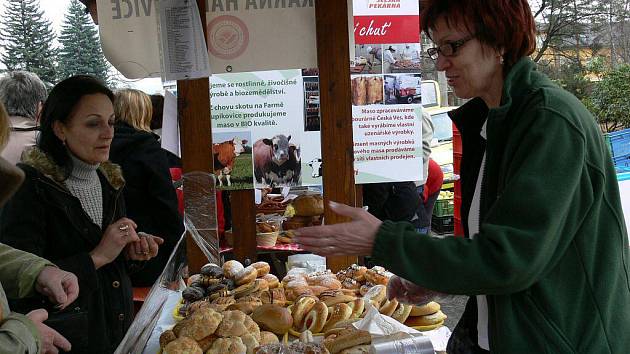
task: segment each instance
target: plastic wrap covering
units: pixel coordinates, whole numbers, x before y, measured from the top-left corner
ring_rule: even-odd
[[[446,294],[428,289],[417,285],[403,278],[396,276],[390,278],[387,287],[387,298],[396,298],[399,303],[416,305],[420,306],[428,303],[432,301],[440,301],[451,300],[455,295]]]
[[[219,264],[219,244],[217,228],[215,179],[211,174],[199,172],[193,172],[183,175],[184,211],[185,232],[181,237],[171,255],[164,270],[149,292],[140,311],[137,313],[131,326],[114,354],[131,354],[143,353],[149,339],[160,320],[172,318],[170,312],[173,308],[172,303],[178,301],[181,297],[181,292],[186,286],[183,280],[187,275],[186,238],[188,233],[210,262]]]
[[[434,354],[435,352],[430,339],[422,334],[416,333],[403,333],[399,332],[390,336],[372,339],[371,350],[374,353],[403,354]]]

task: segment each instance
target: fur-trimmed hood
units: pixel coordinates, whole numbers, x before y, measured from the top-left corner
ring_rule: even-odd
[[[34,168],[49,178],[58,183],[62,183],[66,178],[63,169],[55,163],[53,159],[47,154],[35,146],[25,150],[22,156],[21,163],[23,163]],[[124,186],[125,182],[120,166],[116,164],[107,161],[100,164],[98,169],[105,177],[114,189],[118,190]]]

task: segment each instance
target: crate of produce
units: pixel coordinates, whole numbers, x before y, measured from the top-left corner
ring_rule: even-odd
[[[440,191],[438,198],[435,203],[433,211],[433,215],[438,217],[447,216],[454,216],[454,193],[449,191]]]
[[[619,157],[626,156],[630,155],[630,129],[626,129],[620,131],[612,132],[608,134],[608,139],[613,157]]]
[[[436,234],[440,234],[453,233],[454,229],[454,216],[445,216],[439,217],[434,215],[432,218],[432,231],[436,233]]]

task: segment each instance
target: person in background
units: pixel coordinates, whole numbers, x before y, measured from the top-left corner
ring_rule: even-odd
[[[418,217],[416,230],[420,233],[425,234],[430,234],[433,211],[435,203],[440,193],[443,182],[443,173],[440,167],[433,159],[429,159],[428,164],[427,179],[422,187],[418,189],[420,197],[420,205],[417,213]]]
[[[43,107],[41,119],[41,131],[37,146],[25,151],[18,166],[25,174],[25,181],[0,212],[0,242],[48,259],[64,270],[72,272],[78,277],[81,294],[67,309],[50,313],[47,324],[72,342],[72,353],[108,354],[114,352],[131,323],[133,316],[132,290],[128,273],[143,262],[156,256],[163,239],[150,235],[137,236],[135,223],[126,217],[122,191],[124,181],[120,168],[108,161],[110,146],[114,133],[113,93],[96,78],[79,74],[62,81],[53,88]],[[53,306],[42,297],[11,301],[12,308],[23,313],[42,307],[53,310]]]
[[[152,94],[150,96],[152,107],[152,114],[150,124],[150,128],[153,133],[161,137],[162,128],[163,124],[164,96],[160,94]]]
[[[123,89],[115,92],[114,111],[116,117],[115,134],[111,145],[110,160],[121,166],[126,185],[123,191],[127,216],[135,222],[138,231],[161,236],[165,241],[158,256],[147,262],[142,270],[131,275],[132,285],[138,287],[147,287],[152,285],[162,272],[176,244],[179,240],[184,230],[182,217],[178,211],[178,201],[172,181],[168,162],[156,136],[151,131],[152,106],[150,97],[142,91],[131,89]]]
[[[428,233],[430,229],[431,223],[432,209],[428,211],[425,207],[425,199],[423,198],[425,185],[429,177],[429,163],[431,152],[431,142],[433,138],[435,128],[430,115],[424,110],[422,110],[422,149],[423,153],[422,166],[422,179],[416,182],[416,189],[419,200],[418,208],[416,212],[416,215],[412,220],[418,230],[423,233]]]
[[[391,46],[389,46],[383,53],[383,73],[390,73],[391,71],[391,65],[392,65],[398,62],[397,61],[394,57],[394,53],[397,51]]]
[[[462,135],[463,153],[460,170],[462,197],[461,214],[466,237],[422,238],[409,224],[378,220],[363,210],[334,203],[330,208],[354,221],[297,230],[297,240],[303,249],[328,256],[355,255],[372,255],[374,261],[398,275],[390,280],[388,297],[407,303],[424,303],[436,293],[470,295],[469,302],[449,341],[447,353],[627,353],[630,346],[630,263],[630,251],[616,174],[609,149],[594,118],[578,99],[558,86],[536,69],[536,64],[528,57],[535,51],[536,39],[535,21],[527,0],[429,0],[422,2],[421,27],[436,45],[426,51],[444,73],[455,94],[470,101],[449,114]]]
[[[24,315],[11,311],[6,296],[13,298],[21,298],[32,296],[36,291],[45,296],[60,309],[65,308],[77,298],[79,289],[76,275],[61,270],[48,261],[29,253],[21,251],[0,243],[0,353],[30,354],[39,353],[56,353],[59,349],[66,351],[71,350],[71,343],[57,332],[44,323],[48,316],[48,312],[44,309],[36,309]],[[0,208],[15,192],[24,179],[23,172],[0,156]],[[0,151],[6,146],[9,135],[9,121],[4,106],[0,102]]]
[[[36,74],[25,71],[13,71],[7,73],[5,77],[0,78],[0,100],[4,105],[9,116],[11,127],[11,133],[9,141],[5,149],[2,151],[1,156],[13,164],[19,162],[21,155],[25,148],[36,145],[37,130],[37,126],[40,113],[43,102],[46,100],[47,92],[45,85]]]

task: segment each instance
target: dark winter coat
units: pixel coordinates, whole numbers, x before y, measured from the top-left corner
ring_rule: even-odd
[[[152,133],[137,130],[122,121],[115,125],[115,135],[111,145],[110,156],[111,161],[121,166],[126,183],[123,193],[128,217],[138,225],[137,231],[145,232],[163,238],[165,242],[160,248],[157,256],[146,263],[141,271],[136,273],[131,276],[134,286],[151,286],[163,270],[171,253],[184,230],[181,215],[179,214],[177,196],[171,180],[167,158],[159,143]]]
[[[49,320],[47,324],[56,329],[72,343],[72,353],[104,354],[113,352],[131,324],[133,313],[132,290],[126,262],[122,254],[112,262],[97,270],[89,254],[98,244],[106,228],[124,215],[124,202],[121,194],[124,181],[119,167],[108,162],[100,164],[98,172],[102,188],[103,210],[103,225],[95,225],[82,207],[79,200],[63,185],[64,175],[61,169],[42,151],[34,147],[23,154],[23,162],[17,165],[25,172],[26,178],[19,190],[5,206],[0,215],[0,242],[50,260],[62,269],[73,273],[78,277],[80,292],[77,300],[61,312],[57,312],[43,297],[10,302],[12,309],[17,312],[26,313],[34,309],[43,307],[49,309]]]

